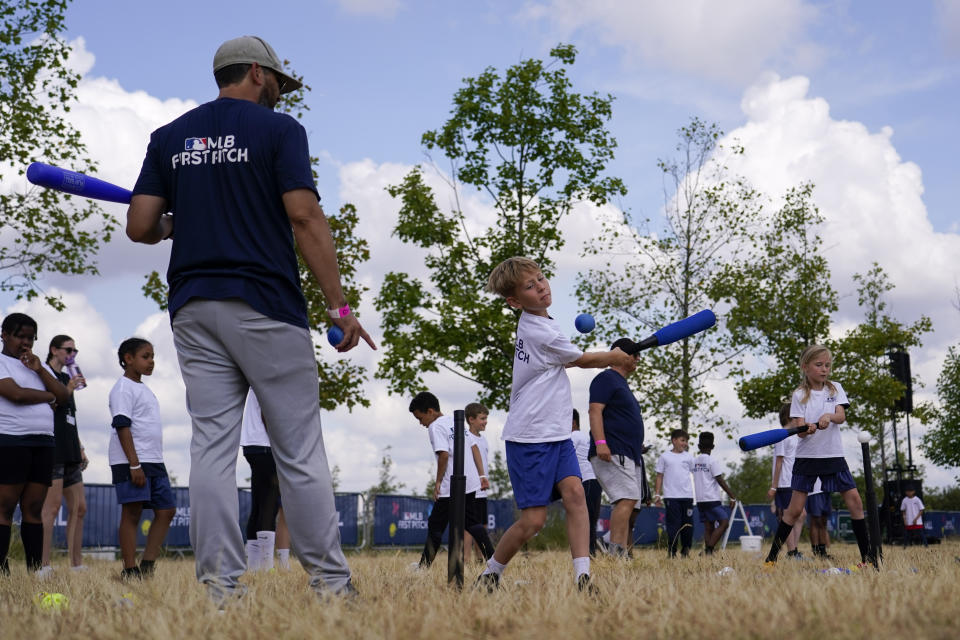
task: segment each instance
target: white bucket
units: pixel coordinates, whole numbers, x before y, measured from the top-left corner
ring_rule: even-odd
[[[742,535],[739,539],[742,551],[749,552],[760,552],[762,544],[762,537],[754,535]]]

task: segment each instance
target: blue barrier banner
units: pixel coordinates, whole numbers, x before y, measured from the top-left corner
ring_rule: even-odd
[[[487,525],[488,532],[493,533],[501,534],[513,524],[516,518],[515,502],[511,499],[488,499],[487,503],[488,508]]]
[[[635,544],[643,545],[656,543],[666,533],[665,510],[661,507],[643,507],[638,513],[633,533]],[[776,516],[770,510],[767,504],[743,505],[746,516],[754,535],[768,536],[777,528]],[[609,530],[612,505],[603,504],[600,509],[597,525],[597,535],[602,538]],[[694,540],[703,540],[704,526],[700,519],[696,505],[693,512],[694,530]],[[729,538],[730,541],[737,541],[741,535],[746,535],[746,529],[738,514],[738,521],[733,524]],[[731,509],[725,505],[729,515]]]
[[[348,494],[335,494],[335,504],[338,514],[338,519],[341,542],[342,546],[355,546],[359,544],[359,493],[352,493]]]
[[[113,484],[84,484],[87,509],[83,527],[83,547],[117,547],[121,507],[116,501],[116,493]],[[190,518],[189,493],[187,488],[173,487],[176,511],[164,544],[169,547],[190,548],[189,532]],[[359,493],[347,494],[336,494],[335,499],[338,512],[342,544],[346,546],[356,546],[359,541]],[[66,547],[66,527],[68,513],[64,502],[55,520],[53,536],[53,546],[61,548]],[[244,532],[251,508],[251,495],[249,489],[239,489],[238,493],[239,511],[238,527]],[[154,517],[153,510],[144,510],[138,529],[138,545],[144,545]],[[21,517],[17,508],[14,521],[19,523]]]
[[[421,546],[426,539],[428,518],[433,506],[432,500],[417,497],[384,495],[376,497],[373,507],[373,546]],[[116,502],[115,488],[110,484],[88,484],[84,486],[87,506],[83,529],[83,547],[118,547],[117,532],[121,508]],[[343,546],[359,545],[361,526],[360,493],[335,495]],[[190,516],[189,497],[187,488],[178,487],[174,489],[176,511],[165,544],[170,547],[188,548]],[[645,507],[639,511],[633,535],[636,544],[655,544],[665,531],[664,509],[655,507]],[[929,511],[924,514],[925,526],[930,537],[960,536],[960,512]],[[488,531],[502,533],[515,521],[516,513],[514,500],[488,499]],[[769,537],[776,528],[776,518],[767,504],[744,505],[753,534]],[[848,511],[834,509],[827,521],[832,537],[850,536]],[[238,491],[239,511],[239,527],[244,531],[251,505],[250,490],[242,489]],[[54,547],[65,547],[66,509],[63,505],[55,520]],[[138,531],[138,544],[143,545],[155,514],[150,510],[145,510]],[[598,537],[609,531],[610,505],[602,505],[597,526]],[[695,506],[693,515],[695,540],[702,540],[703,528]],[[735,541],[746,532],[743,522],[733,523],[729,539]],[[20,515],[18,507],[13,521],[19,525]]]
[[[408,496],[376,495],[374,505],[373,542],[375,546],[393,545],[406,546],[416,546],[423,545],[427,538],[427,521],[434,503],[428,499]]]
[[[433,501],[419,497],[391,495],[377,495],[374,503],[373,546],[422,546],[427,538],[427,521],[433,507]],[[505,499],[487,499],[487,528],[492,533],[501,533],[511,526],[515,520],[515,504],[513,500]],[[449,530],[444,530],[443,543],[447,542]]]

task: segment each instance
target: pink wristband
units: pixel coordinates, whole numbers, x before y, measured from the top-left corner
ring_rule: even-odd
[[[599,445],[601,444],[606,445],[607,443],[608,442],[604,439],[602,440],[597,440],[596,439],[595,444]]]

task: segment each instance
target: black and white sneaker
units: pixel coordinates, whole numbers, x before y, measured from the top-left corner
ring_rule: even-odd
[[[484,573],[479,576],[475,582],[474,589],[488,593],[494,593],[500,589],[500,576],[495,573]]]
[[[598,596],[600,592],[598,588],[592,583],[590,575],[585,573],[580,575],[577,581],[577,587],[579,592],[594,596]]]

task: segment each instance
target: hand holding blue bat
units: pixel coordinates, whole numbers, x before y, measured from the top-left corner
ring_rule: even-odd
[[[713,327],[716,323],[716,317],[712,310],[706,309],[686,318],[670,324],[658,330],[652,335],[638,343],[623,348],[624,351],[632,355],[649,348],[666,345],[688,337]]]
[[[805,424],[798,427],[774,429],[744,436],[739,439],[739,445],[742,451],[750,451],[758,448],[775,444],[791,436],[805,433],[810,431],[811,426],[816,425]]]

